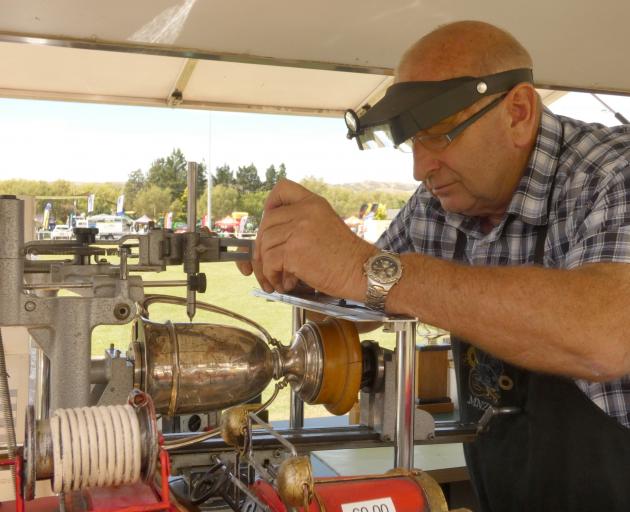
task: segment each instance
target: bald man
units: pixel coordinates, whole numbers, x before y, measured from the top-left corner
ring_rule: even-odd
[[[253,270],[264,291],[290,291],[299,280],[324,293],[364,302],[372,308],[412,316],[451,332],[459,389],[460,414],[463,422],[476,422],[492,406],[511,413],[494,416],[485,432],[465,448],[468,465],[483,510],[630,510],[630,330],[627,311],[630,293],[630,127],[607,128],[557,116],[544,108],[533,86],[531,56],[510,34],[481,22],[459,22],[439,28],[418,41],[404,55],[396,72],[396,82],[379,102],[361,116],[350,111],[345,118],[351,135],[363,149],[390,139],[394,145],[413,150],[414,177],[422,183],[375,246],[359,239],[347,228],[324,199],[288,180],[277,185],[268,197],[252,263],[241,267],[245,274]]]

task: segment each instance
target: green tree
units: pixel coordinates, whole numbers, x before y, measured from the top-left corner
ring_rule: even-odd
[[[170,189],[164,189],[156,185],[150,185],[138,193],[135,200],[135,207],[137,216],[146,215],[156,219],[168,211],[171,204],[171,197],[172,193]]]
[[[239,166],[236,175],[236,187],[240,193],[253,192],[258,191],[262,185],[258,172],[254,164],[253,163],[247,166]]]
[[[197,218],[201,219],[203,216],[207,214],[207,205],[208,189],[206,188],[200,197],[197,202]]]
[[[334,185],[326,184],[323,180],[311,177],[302,180],[300,184],[309,190],[324,197],[338,214],[343,217],[347,217],[351,215],[356,215],[361,205],[365,203],[383,205],[377,213],[378,218],[384,218],[386,215],[385,206],[392,208],[400,208],[409,198],[413,191],[403,192],[392,192],[374,189],[363,189],[355,190],[352,186]]]
[[[208,175],[207,168],[205,162],[198,163],[197,176],[197,181],[196,194],[198,200],[207,188],[208,178],[207,173]]]
[[[299,183],[310,191],[316,194],[323,195],[328,191],[329,186],[321,179],[311,176],[305,178]]]
[[[187,163],[185,158],[180,149],[174,149],[170,156],[163,158],[159,158],[153,162],[147,174],[147,181],[149,185],[153,185],[165,189],[169,189],[172,195],[170,200],[173,200],[182,194],[187,185]]]
[[[170,203],[168,210],[173,213],[173,220],[176,222],[187,222],[187,204],[186,193],[182,197],[176,198]]]
[[[264,190],[270,190],[274,187],[278,180],[278,174],[276,170],[273,164],[267,168],[265,175],[265,181],[263,185]]]
[[[224,165],[216,168],[216,173],[213,179],[213,186],[221,185],[226,186],[233,186],[235,183],[235,179],[232,171],[229,165],[225,164]]]
[[[273,164],[267,168],[265,176],[265,180],[262,188],[265,190],[271,190],[278,182],[287,177],[285,164],[281,162],[277,171]]]
[[[235,187],[222,185],[218,185],[212,188],[212,206],[211,204],[212,212],[212,217],[213,221],[223,218],[232,212],[238,210],[239,193]]]
[[[139,192],[146,187],[146,178],[141,168],[131,172],[129,175],[124,187],[125,201],[129,208],[135,210],[135,200]]]
[[[287,178],[286,168],[284,163],[280,163],[278,171],[277,174],[276,183],[281,180]]]
[[[260,191],[246,193],[241,195],[238,202],[238,211],[247,211],[250,217],[256,220],[256,225],[260,222],[265,200],[267,196],[267,190],[258,190]]]
[[[187,186],[188,163],[184,155],[179,148],[173,150],[169,156],[156,159],[152,164],[147,173],[146,183],[150,185],[154,185],[171,191],[171,201],[180,200]],[[197,197],[200,197],[207,186],[207,170],[205,162],[198,163],[197,186]]]

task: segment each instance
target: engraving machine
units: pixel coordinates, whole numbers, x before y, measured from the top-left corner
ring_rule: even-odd
[[[23,241],[23,202],[12,196],[0,196],[0,326],[25,326],[46,356],[37,358],[41,366],[49,365],[49,376],[27,411],[24,447],[8,446],[9,458],[2,463],[14,465],[17,510],[34,497],[35,481],[48,479],[57,497],[35,499],[30,506],[37,510],[175,510],[209,506],[237,510],[288,510],[300,506],[310,510],[351,510],[371,503],[378,510],[448,510],[440,487],[426,474],[413,468],[413,442],[447,434],[471,434],[471,427],[452,424],[436,427],[431,415],[415,409],[413,391],[415,319],[390,318],[322,296],[296,297],[258,292],[262,297],[293,304],[295,333],[291,344],[282,344],[258,324],[238,314],[196,300],[196,293],[205,291],[205,276],[198,271],[200,262],[232,261],[251,257],[252,241],[220,238],[194,230],[195,193],[189,193],[188,233],[177,234],[165,229],[122,238],[115,243],[121,262],[115,266],[101,258],[108,247],[95,244],[95,230],[77,230],[77,241]],[[315,479],[307,456],[311,450],[337,446],[396,445],[395,473],[367,478]],[[90,361],[91,329],[100,324],[122,324],[134,321],[134,333],[127,356]],[[304,429],[297,413],[302,402],[323,404],[332,414],[346,414],[361,393],[361,426]],[[220,414],[220,425],[201,434],[160,434],[155,419],[196,412]],[[288,385],[292,387],[292,424],[288,430],[276,431],[258,416],[275,398],[279,390]],[[360,342],[353,322],[380,320],[397,333],[397,353],[380,348],[374,341]],[[191,323],[153,322],[149,317],[149,307],[156,302],[185,306]],[[130,271],[157,271],[182,263],[189,278],[184,282],[144,282]],[[241,320],[248,328],[191,322],[198,307]],[[147,286],[187,286],[187,299],[162,295],[144,295]],[[276,390],[265,404],[245,404],[274,381]],[[303,322],[305,309],[327,314],[328,319],[318,322]],[[73,259],[34,259],[33,255],[70,255]],[[196,164],[189,165],[189,186],[194,189]],[[57,296],[58,290],[70,290],[77,295]]]

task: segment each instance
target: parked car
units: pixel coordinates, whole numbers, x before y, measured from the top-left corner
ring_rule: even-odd
[[[55,226],[51,233],[51,238],[54,240],[69,240],[73,238],[73,232],[72,228],[67,225],[60,224]]]
[[[105,214],[99,214],[87,218],[89,227],[95,227],[98,229],[97,240],[116,240],[125,235],[131,233],[131,228],[134,220],[126,216],[109,215]]]

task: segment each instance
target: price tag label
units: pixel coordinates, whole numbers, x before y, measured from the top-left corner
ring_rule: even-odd
[[[390,497],[381,498],[372,500],[368,500],[343,504],[341,506],[342,512],[396,512],[396,509],[392,500]]]

